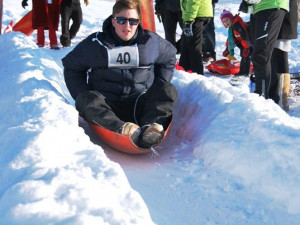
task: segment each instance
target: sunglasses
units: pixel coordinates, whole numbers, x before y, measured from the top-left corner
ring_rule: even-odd
[[[139,19],[132,18],[118,17],[114,17],[116,18],[112,18],[116,20],[118,24],[122,25],[126,24],[127,21],[129,21],[129,24],[132,25],[137,25],[139,23]]]

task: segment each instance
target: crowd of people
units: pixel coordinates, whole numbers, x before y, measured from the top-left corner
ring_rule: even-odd
[[[222,55],[230,60],[235,59],[234,54],[234,47],[240,48],[240,69],[238,75],[250,75],[250,71],[251,61],[253,64],[253,72],[250,79],[255,81],[255,93],[273,100],[277,103],[285,110],[289,109],[287,97],[290,89],[290,78],[288,60],[288,53],[291,48],[291,40],[297,38],[298,9],[297,0],[283,0],[279,1],[269,0],[242,0],[238,11],[250,14],[250,21],[244,22],[239,14],[233,15],[230,11],[225,10],[221,13],[220,18],[225,28],[228,28],[228,38],[226,42],[226,48]],[[181,47],[176,51],[181,53],[179,61],[179,65],[187,71],[191,71],[199,74],[203,74],[203,62],[209,62],[216,61],[215,47],[214,14],[215,4],[219,1],[213,0],[204,0],[200,1],[184,0],[178,0],[174,1],[166,0],[156,0],[156,14],[161,16],[166,34],[165,38],[174,44],[175,31],[176,21],[180,22],[182,30]],[[171,6],[173,11],[176,9],[176,20],[174,14],[170,12]],[[180,10],[177,8],[180,4]]]
[[[186,0],[156,0],[155,13],[165,29],[165,39],[155,33],[144,29],[141,25],[141,13],[138,0],[118,0],[113,7],[112,14],[103,23],[102,32],[97,32],[90,35],[65,56],[62,60],[66,85],[75,101],[76,108],[81,116],[87,121],[110,130],[130,137],[139,148],[150,148],[159,144],[162,140],[172,118],[173,108],[177,99],[177,90],[171,82],[176,62],[176,54],[180,53],[179,65],[185,69],[200,74],[204,74],[203,62],[216,60],[215,48],[214,19],[214,8],[217,1],[207,0],[198,1]],[[228,35],[223,56],[233,58],[235,46],[240,49],[241,63],[239,75],[249,75],[252,61],[256,87],[254,92],[281,105],[283,109],[288,110],[287,96],[289,89],[289,78],[288,53],[291,47],[291,39],[297,38],[297,0],[242,0],[239,8],[241,12],[251,13],[249,22],[243,21],[239,14],[233,15],[230,11],[224,10],[219,17],[224,26],[228,31]],[[79,23],[64,33],[60,39],[64,46],[70,46],[70,41],[77,33],[81,20],[72,18]],[[71,8],[64,19],[64,29],[67,29],[69,20],[75,7]],[[181,38],[176,40],[177,23],[182,28]]]

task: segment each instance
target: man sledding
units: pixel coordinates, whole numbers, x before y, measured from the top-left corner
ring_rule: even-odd
[[[112,15],[103,22],[103,32],[97,32],[92,34],[76,46],[67,56],[62,59],[66,84],[72,96],[76,102],[76,108],[84,119],[90,123],[101,126],[111,131],[130,137],[139,148],[150,148],[160,144],[171,121],[173,108],[177,99],[177,92],[174,86],[170,82],[172,78],[176,60],[176,48],[170,43],[151,31],[144,30],[140,24],[141,14],[139,4],[133,0],[120,0],[115,3]]]

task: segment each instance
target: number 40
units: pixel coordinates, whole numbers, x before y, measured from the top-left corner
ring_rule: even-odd
[[[121,64],[126,63],[124,64],[129,64],[131,59],[130,56],[131,55],[127,52],[123,53],[125,54],[119,53],[117,58],[117,62]]]

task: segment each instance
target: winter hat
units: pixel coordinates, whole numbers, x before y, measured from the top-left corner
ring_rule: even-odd
[[[228,18],[232,20],[233,20],[233,16],[231,12],[226,10],[223,10],[222,14],[220,15],[220,19],[223,20],[224,18]]]

